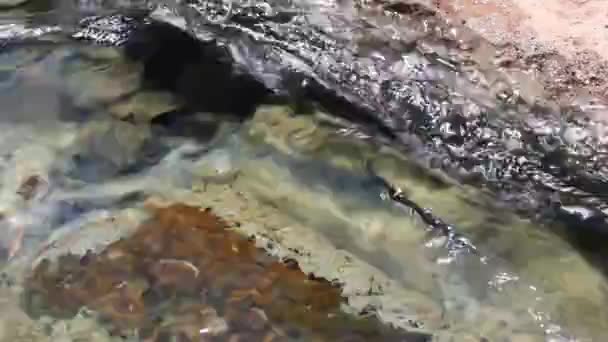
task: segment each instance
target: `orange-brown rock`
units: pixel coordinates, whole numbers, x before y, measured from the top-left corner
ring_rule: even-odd
[[[44,313],[66,316],[73,315],[84,305],[94,310],[111,323],[111,328],[120,333],[135,328],[149,341],[161,341],[169,335],[184,341],[206,340],[283,341],[294,334],[308,340],[340,340],[353,337],[375,340],[425,341],[421,336],[412,337],[389,329],[370,319],[356,319],[340,312],[341,297],[340,290],[326,281],[311,278],[299,270],[294,262],[287,264],[275,260],[256,247],[254,243],[233,230],[210,210],[176,204],[166,208],[154,208],[154,218],[140,227],[131,237],[113,243],[97,256],[90,253],[83,257],[65,256],[54,262],[43,262],[36,268],[27,284],[25,299],[26,309],[33,315]]]

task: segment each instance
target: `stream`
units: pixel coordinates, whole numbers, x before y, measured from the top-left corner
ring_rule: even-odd
[[[608,339],[608,254],[604,246],[608,233],[608,128],[605,109],[591,99],[566,105],[554,103],[527,71],[511,67],[499,50],[469,31],[444,21],[432,10],[415,2],[325,0],[219,1],[33,1],[0,11],[0,304],[0,341],[480,341],[603,341]]]

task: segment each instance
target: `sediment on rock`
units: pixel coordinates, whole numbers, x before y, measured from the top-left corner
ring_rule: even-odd
[[[313,341],[379,340],[386,341],[431,341],[427,335],[400,331],[385,327],[373,318],[355,317],[343,313],[340,308],[343,299],[338,288],[330,283],[301,272],[295,260],[280,262],[256,247],[254,242],[233,231],[229,225],[210,210],[178,204],[153,209],[155,217],[143,225],[131,236],[111,244],[98,254],[90,253],[82,256],[65,255],[54,261],[43,261],[36,267],[26,285],[26,291],[23,296],[26,310],[33,316],[48,315],[59,317],[72,317],[84,306],[96,311],[114,334],[128,334],[134,330],[143,338],[153,341],[159,341],[172,336],[188,341],[197,341],[202,337],[211,341],[235,338],[251,341],[280,341],[297,338]]]
[[[608,101],[608,87],[605,80],[608,75],[608,45],[604,43],[608,31],[603,20],[608,12],[608,7],[603,0],[580,1],[566,0],[529,1],[525,0],[492,0],[486,1],[464,0],[448,1],[428,1],[428,5],[436,9],[450,21],[461,22],[463,26],[502,48],[502,67],[534,70],[538,79],[553,98],[565,104],[571,103],[574,99],[584,100],[590,96],[603,100],[604,104]]]

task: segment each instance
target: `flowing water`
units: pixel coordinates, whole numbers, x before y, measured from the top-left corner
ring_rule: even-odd
[[[2,12],[0,64],[0,212],[1,216],[0,341],[278,341],[289,340],[320,341],[605,341],[608,337],[608,287],[605,263],[607,171],[605,161],[607,128],[601,107],[582,102],[563,108],[551,102],[524,71],[501,66],[500,51],[459,28],[450,27],[419,5],[383,2],[154,2],[56,2],[43,6],[35,2]],[[199,39],[225,45],[242,67],[275,92],[290,92],[322,104],[318,107],[260,103],[247,119],[183,108],[212,87],[190,80],[189,93],[148,87],[141,79],[144,66],[125,57],[121,46],[152,8],[152,17],[191,31]]]

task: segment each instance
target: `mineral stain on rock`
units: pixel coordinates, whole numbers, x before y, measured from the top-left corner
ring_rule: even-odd
[[[83,256],[66,255],[53,262],[44,261],[33,270],[23,295],[23,305],[31,317],[48,316],[71,318],[84,306],[96,312],[113,334],[127,336],[134,333],[144,341],[281,341],[294,340],[319,341],[430,341],[430,335],[398,331],[382,325],[374,319],[348,315],[340,310],[342,299],[340,289],[328,282],[303,273],[295,262],[280,262],[256,247],[253,241],[230,229],[230,225],[217,216],[211,210],[177,204],[162,208],[153,208],[154,217],[128,238],[115,242],[98,254],[89,253]]]

